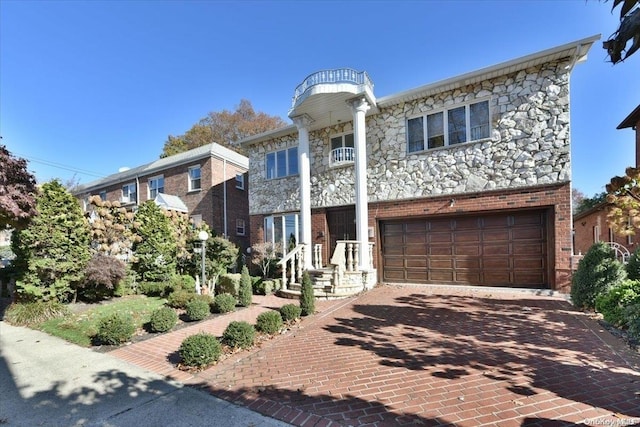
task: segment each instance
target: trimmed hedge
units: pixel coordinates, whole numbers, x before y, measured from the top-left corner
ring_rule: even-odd
[[[185,308],[190,301],[195,298],[197,294],[193,292],[182,289],[178,290],[174,291],[168,296],[167,301],[167,305],[174,308]]]
[[[268,334],[273,335],[279,333],[283,326],[283,320],[280,312],[276,311],[268,311],[262,313],[258,315],[255,328],[259,331]]]
[[[236,303],[236,299],[233,295],[226,293],[216,295],[214,303],[214,311],[224,314],[225,313],[231,312],[235,310]]]
[[[282,318],[284,322],[292,321],[297,319],[301,317],[301,312],[302,312],[301,308],[297,305],[293,304],[285,304],[279,310]]]
[[[219,359],[222,352],[221,344],[215,336],[205,333],[199,333],[188,337],[182,342],[179,351],[181,357],[184,365],[195,367],[203,367],[211,364]]]
[[[309,273],[306,271],[304,271],[302,279],[302,285],[300,297],[300,301],[301,315],[306,316],[311,315],[315,313],[315,297],[313,287]]]
[[[205,300],[201,298],[195,298],[188,302],[185,308],[187,317],[192,321],[197,321],[202,320],[209,316],[211,312],[209,303]]]
[[[152,312],[149,322],[150,328],[153,332],[165,332],[170,330],[177,324],[178,316],[174,309],[170,307],[161,307]]]
[[[243,307],[247,307],[251,306],[253,293],[252,291],[251,278],[247,267],[243,265],[240,280],[240,285],[238,295],[238,304]]]
[[[225,330],[222,337],[222,342],[232,348],[240,348],[245,349],[249,348],[253,345],[255,338],[255,327],[247,322],[243,321],[232,321]]]
[[[220,276],[216,285],[215,290],[216,295],[227,293],[237,297],[239,292],[241,273],[228,273],[220,275]]]
[[[135,331],[135,325],[132,316],[127,313],[121,313],[117,312],[107,316],[101,319],[98,324],[98,331],[95,337],[100,342],[104,344],[115,345],[128,341],[133,335]]]

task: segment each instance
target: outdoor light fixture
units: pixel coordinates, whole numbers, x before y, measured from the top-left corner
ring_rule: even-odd
[[[209,236],[209,235],[205,230],[201,230],[198,234],[198,238],[201,242],[202,246],[201,247],[202,258],[201,269],[201,278],[202,286],[206,285],[205,265],[206,247],[206,241],[208,240]]]

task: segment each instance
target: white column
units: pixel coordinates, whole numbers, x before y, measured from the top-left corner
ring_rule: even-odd
[[[366,172],[367,164],[366,141],[365,113],[371,108],[365,98],[359,98],[349,102],[351,106],[353,114],[355,155],[355,173],[356,177],[355,182],[356,226],[356,238],[359,243],[360,247],[358,259],[359,266],[359,270],[369,270],[370,261],[368,247],[368,209],[367,186],[367,176]]]
[[[311,221],[310,180],[310,162],[309,137],[308,128],[312,122],[312,119],[306,115],[291,118],[298,128],[298,162],[300,186],[300,218],[302,234],[300,243],[304,245],[304,269],[313,269],[312,256],[312,238]]]

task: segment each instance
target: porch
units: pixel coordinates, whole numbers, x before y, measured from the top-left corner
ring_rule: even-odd
[[[321,244],[315,244],[312,253],[312,268],[305,268],[305,252],[303,244],[298,245],[277,263],[282,269],[281,275],[282,287],[278,293],[282,297],[297,299],[301,294],[303,271],[308,271],[313,286],[315,298],[321,299],[338,299],[352,296],[374,287],[377,281],[377,273],[373,265],[373,248],[374,244],[370,241],[363,249],[360,241],[348,240],[338,240],[331,258],[325,266],[322,257],[323,249]],[[369,261],[368,268],[361,268],[358,261],[362,250],[367,252]]]

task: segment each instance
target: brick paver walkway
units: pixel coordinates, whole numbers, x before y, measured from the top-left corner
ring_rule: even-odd
[[[217,396],[298,426],[385,426],[416,425],[497,426],[620,425],[640,425],[640,375],[637,355],[614,340],[592,320],[575,310],[563,299],[525,294],[477,289],[381,286],[356,298],[342,301],[319,303],[320,313],[304,321],[299,328],[266,343],[254,351],[241,353],[191,377],[173,367],[173,354],[183,338],[194,331],[180,331],[117,350],[113,354],[155,371],[207,390]],[[249,321],[268,305],[277,306],[290,301],[271,298],[233,315]],[[214,319],[209,330],[219,336],[224,328],[221,320]]]

